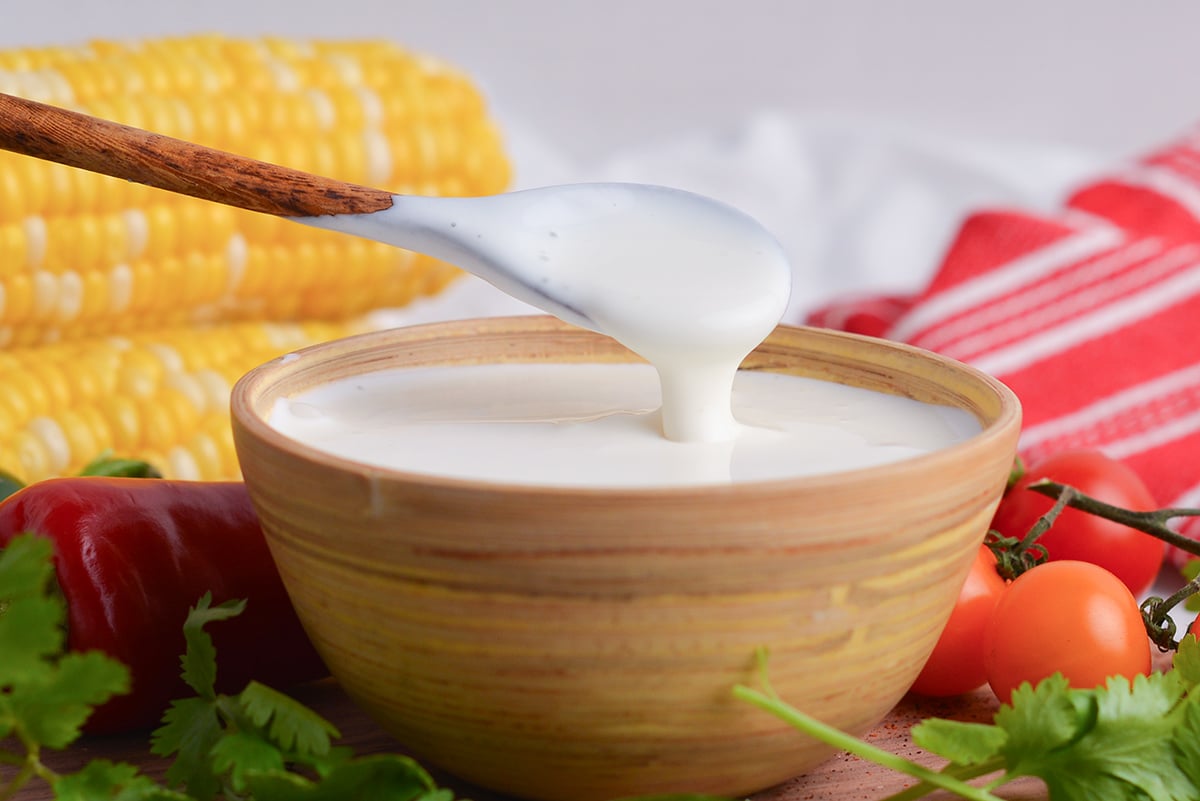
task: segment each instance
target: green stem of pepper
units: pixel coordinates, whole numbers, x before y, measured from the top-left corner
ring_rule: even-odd
[[[162,474],[156,467],[142,460],[116,457],[110,451],[106,451],[83,467],[78,475],[87,476],[149,478],[163,478]]]
[[[0,501],[8,497],[23,488],[24,484],[18,479],[10,473],[0,470]]]
[[[163,474],[154,466],[142,460],[125,458],[113,456],[110,451],[105,451],[83,467],[78,476],[85,476],[151,478],[163,478]],[[0,502],[27,486],[12,474],[0,469]]]

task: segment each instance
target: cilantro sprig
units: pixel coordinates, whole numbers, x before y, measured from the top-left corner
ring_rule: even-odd
[[[214,605],[208,594],[199,600],[184,624],[186,650],[181,659],[181,674],[196,696],[174,701],[150,740],[153,754],[173,758],[162,783],[142,773],[133,765],[95,759],[73,774],[57,774],[42,761],[42,749],[63,749],[75,741],[92,709],[129,688],[129,672],[123,665],[98,652],[65,652],[65,604],[54,590],[50,540],[23,534],[0,552],[0,731],[0,801],[11,798],[31,781],[44,781],[62,801],[118,799],[122,801],[326,801],[368,797],[385,801],[452,801],[453,793],[437,787],[431,776],[412,759],[395,753],[357,756],[349,749],[333,745],[340,733],[330,722],[294,699],[254,681],[234,696],[216,693],[217,653],[206,627],[240,614],[246,604],[240,600]]]
[[[42,762],[42,748],[62,749],[77,739],[92,707],[129,690],[129,672],[124,666],[98,653],[65,653],[65,606],[53,589],[52,547],[48,540],[22,535],[0,552],[0,586],[5,590],[0,602],[0,721],[0,763],[12,771],[0,773],[0,799],[10,798],[29,781],[40,778],[51,784],[60,798],[98,797],[79,794],[83,787],[104,784],[110,788],[138,784],[136,772],[124,771],[119,776],[108,766],[98,764],[85,776],[66,783]]]
[[[1023,775],[1042,779],[1052,801],[1193,801],[1200,796],[1200,647],[1195,636],[1187,635],[1180,644],[1171,671],[1128,679],[1119,676],[1094,689],[1071,688],[1061,674],[1015,690],[1010,703],[1000,707],[991,724],[929,719],[912,728],[913,743],[947,760],[944,769],[935,771],[834,729],[791,706],[775,694],[766,678],[766,654],[760,654],[760,690],[739,684],[733,694],[782,719],[810,736],[885,767],[913,776],[919,782],[884,801],[910,801],[941,789],[975,801],[1002,801],[992,791]],[[989,777],[977,786],[966,782],[982,777]]]

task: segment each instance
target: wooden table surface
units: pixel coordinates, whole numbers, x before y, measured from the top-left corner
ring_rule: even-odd
[[[753,801],[874,801],[906,787],[912,780],[841,753],[808,774],[757,794]],[[921,720],[934,716],[973,721],[989,721],[997,703],[990,692],[982,691],[963,698],[948,700],[907,698],[866,738],[875,745],[930,766],[939,766],[939,760],[913,746],[909,737],[909,728]],[[361,753],[403,750],[401,746],[353,705],[332,680],[299,688],[293,694],[334,723],[344,735],[339,742]],[[105,758],[138,764],[147,774],[160,776],[168,763],[149,754],[146,735],[83,739],[66,752],[45,754],[45,761],[58,772],[72,772],[93,758]],[[1023,780],[1005,786],[999,794],[1006,798],[1023,801],[1046,798],[1040,782]],[[495,795],[454,780],[451,776],[435,775],[440,783],[475,801],[502,801]],[[45,784],[35,783],[16,795],[14,801],[42,801],[52,798]],[[952,797],[939,792],[928,798],[943,801]]]

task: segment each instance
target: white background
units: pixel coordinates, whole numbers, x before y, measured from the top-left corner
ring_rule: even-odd
[[[600,158],[612,149],[726,121],[760,108],[848,113],[938,129],[950,133],[1072,145],[1122,153],[1171,134],[1200,117],[1200,4],[1191,0],[1006,0],[997,3],[968,0],[796,0],[605,0],[601,2],[523,0],[0,0],[0,47],[188,32],[271,33],[299,36],[381,36],[452,61],[472,71],[487,86],[497,107],[530,123],[574,158]]]

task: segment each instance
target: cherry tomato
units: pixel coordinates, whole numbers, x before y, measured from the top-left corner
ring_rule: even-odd
[[[987,677],[984,662],[984,633],[993,610],[1006,584],[996,570],[996,559],[989,548],[981,546],[972,565],[949,619],[932,653],[910,690],[918,694],[937,697],[961,695],[985,684]]]
[[[1001,701],[1008,702],[1014,689],[1024,682],[1034,683],[1061,672],[1073,687],[1086,688],[1102,685],[1108,677],[1118,675],[1129,677],[1150,672],[1151,663],[1150,643],[1144,628],[1137,601],[1127,587],[1107,570],[1089,563],[1077,561],[1046,562],[1019,576],[1005,589],[995,607],[984,636],[984,653],[987,681]]]
[[[1045,478],[1070,486],[1091,497],[1125,509],[1142,511],[1156,508],[1155,500],[1138,475],[1127,466],[1096,451],[1063,451],[1031,466],[1023,477],[1004,495],[991,526],[1005,536],[1021,539],[1038,518],[1053,506],[1054,500],[1026,488],[1034,481]],[[1164,543],[1150,535],[1076,509],[1067,508],[1038,541],[1047,549],[1050,560],[1081,560],[1104,567],[1123,581],[1133,594],[1140,595],[1148,589],[1159,572],[1164,554]]]

